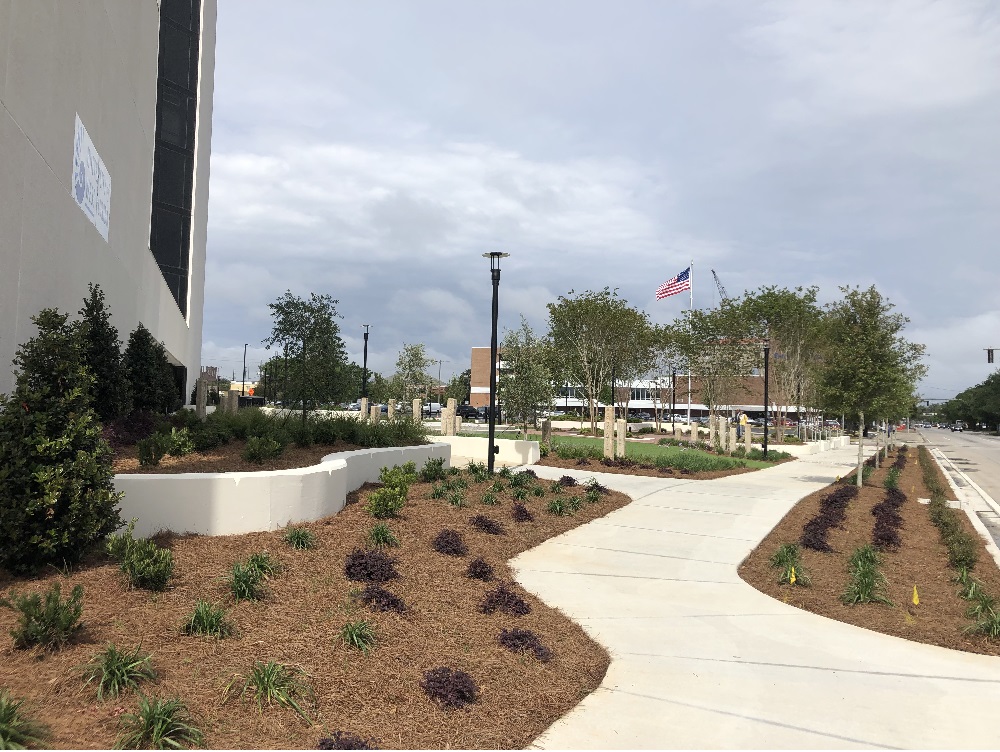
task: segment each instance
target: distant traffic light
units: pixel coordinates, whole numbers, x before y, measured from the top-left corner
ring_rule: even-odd
[[[988,363],[991,363],[990,364],[994,363],[994,349],[987,349],[987,355]]]

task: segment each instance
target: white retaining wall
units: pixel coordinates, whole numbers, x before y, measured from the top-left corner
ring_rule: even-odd
[[[825,440],[810,442],[803,444],[785,444],[769,441],[768,449],[787,453],[793,456],[798,457],[814,454],[834,449],[848,447],[851,443],[851,436],[846,435]],[[760,444],[755,443],[754,448],[761,449]],[[870,441],[874,449],[874,440]]]
[[[494,439],[500,451],[496,456],[496,460],[504,463],[520,465],[537,463],[540,458],[539,442],[533,441],[502,439]],[[446,436],[433,435],[428,438],[435,443],[451,445],[451,455],[465,457],[485,463],[488,458],[488,437]]]
[[[316,466],[278,471],[169,474],[119,474],[114,477],[115,489],[125,494],[121,504],[121,517],[126,521],[137,518],[136,537],[149,536],[161,530],[208,535],[227,535],[272,530],[291,523],[315,520],[338,513],[345,505],[346,495],[366,482],[378,482],[380,468],[414,461],[419,469],[430,457],[441,457],[450,465],[451,446],[436,443],[411,447],[359,450],[328,455]]]

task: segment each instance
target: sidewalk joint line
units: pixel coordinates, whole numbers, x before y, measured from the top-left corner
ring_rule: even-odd
[[[555,540],[555,544],[564,546],[601,551],[613,552],[672,559],[701,563],[705,563],[726,566],[738,566],[740,562],[726,562],[711,560],[696,559],[688,557],[638,551],[620,549],[571,543]]]

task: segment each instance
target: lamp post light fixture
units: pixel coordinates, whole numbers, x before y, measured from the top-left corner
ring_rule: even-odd
[[[362,398],[367,398],[367,364],[368,350],[369,330],[370,324],[363,324],[365,330],[363,335],[364,341],[363,364],[362,386],[361,395]]]
[[[484,258],[489,258],[491,266],[492,292],[491,349],[490,384],[490,398],[488,444],[488,473],[494,474],[495,456],[500,448],[495,444],[497,375],[497,352],[498,348],[497,335],[498,307],[498,296],[500,277],[500,262],[502,258],[507,258],[511,254],[497,251],[482,254]]]
[[[241,396],[243,396],[245,392],[245,385],[247,373],[246,368],[246,359],[247,353],[248,343],[245,343],[244,349],[243,364],[242,378],[241,387]]]
[[[765,339],[763,348],[764,352],[764,385],[763,389],[764,409],[764,431],[762,448],[763,460],[766,461],[768,453],[769,421],[769,362],[770,344],[769,339]]]

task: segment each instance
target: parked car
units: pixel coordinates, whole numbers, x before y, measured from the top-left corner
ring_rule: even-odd
[[[644,421],[652,420],[653,416],[647,412],[638,412],[631,417],[637,418]]]
[[[458,405],[456,409],[456,415],[465,419],[478,419],[480,416],[479,411],[477,408],[467,404]]]
[[[439,417],[441,413],[441,404],[436,402],[429,402],[431,403],[424,404],[422,408],[422,413],[423,417]]]

